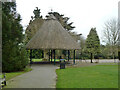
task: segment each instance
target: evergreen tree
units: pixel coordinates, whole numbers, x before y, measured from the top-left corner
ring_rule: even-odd
[[[40,15],[41,11],[40,13],[40,8],[39,10],[37,6],[36,9],[35,8],[33,12],[34,16],[31,16],[31,19],[29,24],[27,28],[26,27],[25,36],[26,34],[25,40],[26,45],[30,40],[36,33],[42,25],[44,21],[42,18],[42,15]],[[42,56],[41,52],[42,54],[42,50],[32,50],[33,54],[32,52],[33,56],[32,54],[33,58],[41,58]]]
[[[100,51],[100,43],[99,36],[97,34],[96,28],[91,28],[89,35],[87,36],[86,43],[86,50],[89,54],[90,53],[91,58],[91,62],[92,64],[92,59],[94,55],[99,53]]]
[[[40,8],[39,10],[37,6],[35,10],[34,8],[33,14],[34,12],[34,18],[32,15],[31,18],[29,25],[33,20],[40,18],[38,19],[42,19],[42,15],[40,15],[41,11],[40,13]]]
[[[39,29],[43,23],[45,21],[42,19],[42,15],[41,17],[40,12],[41,14],[40,9],[39,10],[37,6],[35,10],[34,8],[33,14],[34,12],[34,18],[32,15],[31,18],[30,22],[28,26],[29,27],[27,27],[25,32],[26,36],[25,42],[28,43],[28,42],[35,34]]]
[[[34,18],[40,18],[38,17],[42,18],[42,16],[40,16],[40,12],[41,14],[40,9],[39,10],[37,6],[35,10],[34,8],[33,14],[34,12]]]
[[[63,16],[65,15],[60,14],[57,12],[50,12],[47,14],[53,14],[56,18],[67,31],[70,31],[74,29],[76,27],[72,26],[73,22],[69,23],[68,22],[70,18],[66,17]],[[47,15],[46,17],[48,17]]]
[[[2,67],[3,71],[7,72],[14,71],[22,70],[27,64],[28,60],[27,58],[25,49],[22,48],[24,44],[22,43],[23,41],[24,36],[22,32],[23,32],[23,29],[21,24],[20,23],[21,19],[19,14],[17,14],[16,9],[16,3],[14,2],[5,2],[3,3],[2,4]]]

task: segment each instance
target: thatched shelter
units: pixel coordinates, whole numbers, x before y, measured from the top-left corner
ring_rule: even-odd
[[[56,19],[53,15],[49,15],[51,16],[49,17],[45,20],[40,28],[28,43],[27,42],[26,49],[32,49],[30,50],[35,49],[50,50],[54,50],[54,55],[55,53],[56,48],[58,50],[62,49],[63,50],[74,50],[74,54],[76,49],[80,49],[80,46],[73,38],[62,26]]]
[[[80,47],[78,43],[73,39],[71,35],[69,35],[69,34],[56,19],[54,16],[52,16],[50,17],[44,21],[43,25],[41,27],[37,32],[27,44],[26,47],[28,49],[62,49],[67,50],[80,49]]]

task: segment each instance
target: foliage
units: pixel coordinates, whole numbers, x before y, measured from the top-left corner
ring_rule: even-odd
[[[94,53],[99,53],[100,51],[100,41],[96,31],[96,28],[91,28],[89,35],[87,37],[86,41],[86,45],[87,51],[91,53],[91,52]]]
[[[60,14],[57,12],[50,12],[47,14],[53,14],[56,18],[67,31],[68,31],[72,30],[76,27],[72,26],[73,22],[69,23],[68,22],[70,18],[66,17],[63,16],[65,15]],[[47,15],[46,17],[48,17]]]
[[[34,8],[33,14],[34,12],[34,18],[40,18],[38,17],[42,18],[42,16],[40,16],[40,12],[41,14],[40,9],[39,10],[37,6],[35,10]],[[32,17],[31,16],[31,18],[32,18]]]
[[[110,48],[111,49],[109,45],[100,45],[100,49],[101,47],[100,51],[101,53],[99,55],[100,58],[103,59],[115,59],[112,57],[112,53],[109,52]],[[115,58],[118,58],[118,56],[116,52],[115,54]],[[117,47],[115,48],[117,49]],[[117,51],[118,50],[116,50],[116,51]]]
[[[43,23],[45,21],[42,19],[42,15],[41,17],[40,12],[41,14],[40,9],[39,10],[37,6],[35,10],[34,8],[33,14],[34,12],[34,16],[31,16],[31,19],[29,24],[27,28],[26,27],[25,36],[25,41],[24,39],[25,43],[26,45],[29,41],[35,34],[39,29]],[[42,58],[42,53],[41,55],[42,50],[32,50],[32,54],[33,58]],[[29,55],[30,50],[28,53]]]
[[[32,50],[32,58],[33,58],[37,59],[42,57],[42,50]]]
[[[118,42],[119,32],[118,25],[119,27],[117,19],[113,18],[105,22],[103,34],[104,34],[103,38],[103,42],[109,47],[108,52],[111,53],[109,54],[113,56],[113,58],[115,58],[115,54],[116,55],[118,51],[117,47],[118,49]]]
[[[28,59],[27,58],[25,49],[20,46],[24,43],[22,42],[24,37],[23,33],[23,29],[21,24],[20,23],[21,19],[19,14],[17,14],[16,9],[16,4],[13,2],[4,2],[6,3],[2,3],[2,58],[3,56],[2,64],[2,68],[4,72],[17,71],[22,70],[27,64]]]
[[[80,36],[80,43],[79,41],[81,49],[80,52],[81,59],[85,59],[83,58],[86,57],[86,54],[88,57],[87,52],[85,55],[85,41],[86,39],[82,36]]]
[[[111,19],[105,22],[103,34],[104,34],[103,41],[104,42],[108,45],[117,45],[118,41],[118,35],[119,37],[118,32],[118,24],[117,20],[113,18],[114,19]]]
[[[29,24],[27,28],[26,27],[25,36],[26,36],[25,39],[25,43],[29,43],[28,42],[35,34],[39,29],[43,23],[45,21],[42,19],[42,15],[41,17],[40,12],[41,14],[40,9],[39,10],[37,6],[35,10],[34,8],[33,14],[34,12],[34,16],[35,17],[31,16],[31,19]]]
[[[79,67],[76,67],[72,68],[74,67],[63,69],[58,69],[56,70],[57,76],[57,81],[56,88],[118,88],[118,65],[98,65],[96,66]]]
[[[40,15],[41,11],[40,13],[40,8],[39,10],[37,6],[35,10],[34,8],[33,14],[34,12],[34,16],[31,16],[31,19],[29,24],[36,19],[39,19],[37,18],[42,19],[42,15]]]
[[[86,43],[86,52],[91,53],[91,59],[92,61],[93,53],[94,55],[99,53],[100,51],[100,43],[99,36],[97,34],[96,28],[91,28],[89,35],[87,36]]]

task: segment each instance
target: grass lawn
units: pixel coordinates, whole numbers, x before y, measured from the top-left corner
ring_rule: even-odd
[[[38,62],[42,61],[42,59],[32,59],[33,62]],[[60,61],[60,59],[56,59],[55,61]],[[54,59],[51,60],[54,61]]]
[[[19,75],[23,74],[23,73],[31,71],[32,69],[27,67],[27,68],[24,69],[24,71],[15,72],[5,73],[6,75],[6,80],[8,80]]]
[[[42,61],[42,59],[32,59],[33,62],[38,62]]]
[[[118,65],[98,65],[94,66],[80,67],[69,68],[63,69],[57,69],[56,72],[58,76],[57,79],[56,87],[59,88],[118,88]]]

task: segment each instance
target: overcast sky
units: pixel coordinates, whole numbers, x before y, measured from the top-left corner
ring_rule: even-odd
[[[25,29],[27,25],[28,25],[31,18],[32,15],[33,17],[33,11],[37,6],[40,10],[41,8],[41,15],[42,15],[44,19],[45,17],[51,10],[52,8],[53,12],[59,12],[60,14],[64,14],[65,16],[70,18],[69,22],[74,22],[73,25],[73,26],[77,27],[74,30],[75,32],[80,33],[86,38],[89,33],[89,32],[92,27],[96,27],[98,34],[101,40],[103,27],[104,26],[104,22],[110,19],[111,18],[117,18],[118,16],[118,1],[120,1],[120,0],[16,0],[17,6],[17,10],[19,14],[20,14],[22,18],[22,22],[21,22],[24,28]]]

